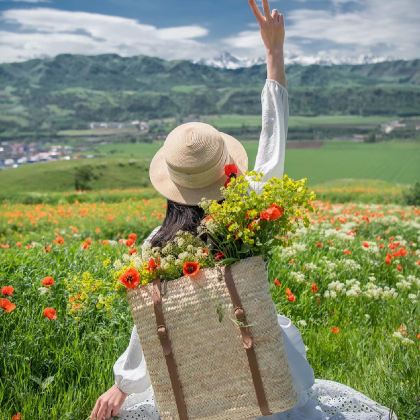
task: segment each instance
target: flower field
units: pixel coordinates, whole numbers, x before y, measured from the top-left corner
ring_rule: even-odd
[[[113,384],[112,365],[127,346],[132,325],[131,315],[123,295],[114,293],[113,263],[125,254],[138,252],[144,237],[163,220],[165,212],[164,201],[158,198],[125,200],[117,203],[79,203],[46,205],[3,204],[0,208],[0,342],[2,357],[0,367],[0,418],[9,419],[19,412],[23,419],[87,419],[98,396]],[[392,205],[342,204],[316,202],[316,212],[311,215],[311,226],[296,231],[293,246],[277,249],[269,265],[270,290],[280,312],[291,318],[301,331],[316,378],[336,380],[351,386],[383,404],[394,409],[400,419],[414,419],[418,414],[420,387],[418,363],[420,336],[419,313],[420,261],[420,212],[417,208]]]

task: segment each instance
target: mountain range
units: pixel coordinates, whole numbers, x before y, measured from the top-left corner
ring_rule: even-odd
[[[182,60],[169,61],[147,56],[123,57],[113,54],[91,56],[63,54],[55,57],[0,65],[0,138],[7,139],[21,137],[31,133],[52,133],[62,129],[78,129],[87,128],[90,121],[121,121],[144,120],[168,117],[182,118],[189,115],[240,114],[261,115],[260,95],[267,75],[265,63],[231,69],[231,56],[223,55],[224,67]],[[286,65],[287,84],[291,115],[398,115],[403,116],[420,115],[420,59],[384,61],[376,63],[358,64],[305,65],[292,63]]]

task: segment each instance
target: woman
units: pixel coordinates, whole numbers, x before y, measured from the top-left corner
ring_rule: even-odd
[[[205,165],[206,154],[214,145],[210,136],[222,134],[230,155],[235,157],[234,162],[243,172],[247,167],[246,152],[237,140],[203,123],[188,123],[178,127],[170,133],[163,148],[156,154],[150,166],[150,177],[155,188],[168,199],[167,215],[162,225],[153,230],[143,245],[161,246],[171,239],[180,228],[196,233],[196,228],[204,214],[197,204],[202,195],[212,199],[219,198],[219,189],[224,180],[219,174],[215,182],[211,181],[213,165],[201,166],[200,177],[194,177],[194,169],[189,172],[169,163],[171,158],[183,161],[186,166]],[[395,414],[391,417],[388,409],[353,389],[334,381],[315,379],[313,371],[306,358],[306,351],[300,333],[287,317],[278,314],[278,321],[284,338],[285,348],[294,383],[299,396],[296,406],[285,412],[263,417],[275,419],[374,419],[397,418]],[[267,64],[267,78],[262,93],[262,128],[256,162],[254,169],[264,173],[263,182],[272,177],[281,177],[283,173],[289,111],[283,55],[284,34],[284,16],[274,9],[271,13],[267,0],[263,0],[264,14],[260,11],[254,0],[248,1],[260,26],[261,36],[266,48]],[[154,402],[153,390],[136,328],[133,328],[129,345],[114,365],[115,384],[98,399],[91,413],[91,419],[107,419],[117,414],[122,419],[159,419],[159,414]],[[211,143],[203,150],[198,150],[203,138]],[[183,150],[173,149],[174,143]],[[263,184],[252,186],[259,189]],[[210,181],[212,185],[202,186]]]

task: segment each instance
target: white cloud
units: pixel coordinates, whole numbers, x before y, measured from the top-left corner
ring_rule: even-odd
[[[420,57],[420,8],[417,0],[367,0],[363,1],[331,0],[331,10],[295,9],[285,14],[286,37],[285,46],[285,56],[301,55],[320,56],[328,57],[334,55],[338,56],[381,55],[408,59]],[[252,56],[259,55],[263,45],[258,31],[247,30],[226,38],[223,41],[227,48],[231,48],[233,54],[243,54]],[[342,6],[346,3],[355,3],[358,7],[346,12]]]
[[[11,9],[3,11],[0,15],[0,23],[9,27],[16,26],[15,30],[4,30],[0,32],[0,53],[1,61],[5,62],[20,61],[32,58],[51,56],[61,53],[95,54],[106,53],[117,53],[123,56],[142,54],[157,56],[169,59],[179,59],[203,56],[203,50],[210,56],[214,55],[217,51],[196,39],[208,35],[208,30],[204,27],[198,25],[158,28],[152,25],[140,23],[136,20],[127,18],[84,12],[74,12],[59,10],[51,8],[35,8],[31,9]]]

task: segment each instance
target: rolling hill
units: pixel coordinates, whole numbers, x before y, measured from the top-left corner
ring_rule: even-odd
[[[86,128],[90,121],[119,121],[171,117],[181,118],[190,115],[206,115],[229,114],[259,115],[261,111],[259,98],[266,75],[265,64],[231,70],[181,60],[169,61],[147,56],[123,57],[113,54],[91,56],[63,54],[51,59],[38,59],[0,65],[0,134],[3,139],[22,137],[27,135],[54,134],[57,130]],[[326,66],[293,64],[286,66],[290,104],[290,114],[295,115],[390,115],[407,116],[420,114],[420,59],[408,61],[401,60],[357,65],[347,64]]]

